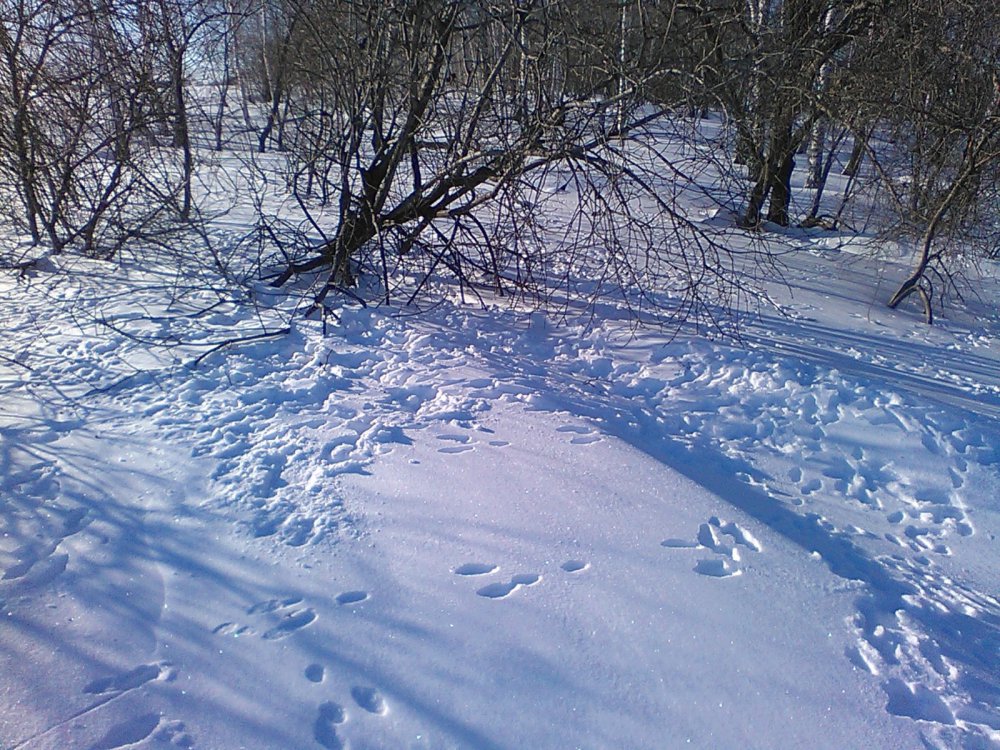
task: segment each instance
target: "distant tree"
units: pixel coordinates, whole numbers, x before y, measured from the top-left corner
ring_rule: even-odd
[[[751,0],[747,5],[744,48],[746,73],[734,94],[727,98],[740,135],[741,150],[748,165],[751,185],[741,221],[744,226],[755,228],[763,219],[786,227],[790,220],[791,179],[796,155],[805,139],[816,136],[829,114],[828,100],[836,68],[847,49],[863,38],[878,12],[880,0]]]
[[[138,5],[143,49],[153,50],[151,83],[162,106],[159,113],[170,134],[171,146],[180,152],[181,175],[178,214],[185,221],[191,220],[194,208],[193,183],[196,161],[192,130],[192,96],[189,90],[189,69],[195,65],[220,64],[200,49],[206,42],[212,46],[225,43],[225,32],[215,27],[223,25],[226,9],[211,0],[149,0]],[[216,141],[221,140],[221,133],[217,130]],[[224,65],[229,60],[224,56],[221,61]],[[229,83],[223,79],[223,88]]]
[[[893,23],[877,25],[865,65],[853,82],[859,98],[869,101],[868,109],[881,112],[877,124],[882,143],[868,147],[880,176],[885,205],[895,218],[886,228],[893,238],[912,236],[918,241],[914,269],[889,299],[889,307],[896,307],[913,294],[921,299],[927,323],[933,320],[934,281],[940,292],[955,288],[954,275],[965,263],[988,256],[997,245],[1000,234],[995,218],[1000,201],[1000,9],[994,3],[972,5],[958,0],[908,0],[893,6]]]
[[[731,252],[678,210],[669,196],[687,177],[646,137],[648,125],[660,121],[670,105],[648,106],[649,92],[675,73],[673,60],[647,53],[635,3],[574,4],[539,0],[403,0],[393,3],[324,1],[294,6],[299,33],[289,98],[291,128],[285,139],[292,171],[289,181],[302,203],[331,201],[336,209],[335,229],[312,252],[290,261],[275,282],[280,285],[298,275],[328,269],[327,281],[315,296],[319,305],[330,290],[351,287],[359,267],[377,269],[387,295],[396,276],[418,275],[418,288],[435,273],[450,272],[466,289],[489,286],[501,293],[536,288],[587,268],[592,288],[629,290],[636,304],[651,305],[660,292],[677,292],[677,312],[707,311],[722,300],[746,302],[751,282],[736,269]],[[594,17],[614,19],[613,33],[594,33]],[[570,197],[557,217],[546,214],[565,195]]]
[[[5,3],[0,10],[0,190],[13,190],[14,196],[6,196],[7,219],[26,229],[35,243],[46,243],[55,253],[71,247],[92,255],[112,255],[121,244],[163,215],[172,194],[171,180],[154,153],[144,145],[137,149],[154,120],[149,84],[151,76],[137,31],[137,7],[134,3],[112,0],[17,0]]]

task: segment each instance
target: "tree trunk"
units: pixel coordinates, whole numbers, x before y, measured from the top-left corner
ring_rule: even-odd
[[[864,156],[866,141],[866,136],[863,134],[855,134],[852,151],[847,164],[843,170],[843,174],[851,177],[856,176]]]
[[[810,188],[819,188],[824,180],[823,174],[825,162],[824,157],[826,141],[826,124],[824,120],[818,119],[811,130],[806,152],[808,168],[805,185]]]
[[[182,150],[183,167],[182,178],[182,199],[180,213],[182,220],[186,221],[190,218],[193,201],[192,192],[193,170],[193,157],[187,113],[183,68],[183,50],[172,50],[172,85],[175,111],[173,121],[173,145]]]
[[[894,309],[914,292],[920,296],[924,307],[925,317],[925,323],[933,324],[933,315],[931,299],[926,290],[919,283],[924,279],[931,260],[931,250],[938,226],[947,210],[948,202],[940,207],[931,220],[922,238],[916,266],[911,274],[900,286],[890,299],[888,305],[889,309]]]
[[[775,123],[769,143],[768,158],[771,163],[769,170],[770,188],[770,200],[767,220],[782,226],[788,226],[791,195],[790,179],[794,168],[794,157],[797,145],[793,136],[793,121],[791,112],[785,112],[781,118]]]
[[[780,159],[777,168],[773,169],[769,208],[766,219],[780,226],[787,227],[789,223],[789,212],[791,197],[790,179],[794,168],[794,151],[787,151],[783,154],[779,155]]]
[[[224,38],[222,81],[221,81],[214,125],[214,146],[216,151],[223,151],[223,135],[230,75],[230,60],[231,52],[228,32]]]
[[[759,174],[751,191],[746,210],[740,222],[740,226],[753,229],[759,227],[761,220],[761,213],[772,185],[770,174],[769,164],[765,163],[759,169]]]

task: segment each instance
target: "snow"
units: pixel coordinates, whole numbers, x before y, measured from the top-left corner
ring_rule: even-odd
[[[973,299],[946,309],[938,326],[925,327],[914,309],[886,310],[879,279],[904,270],[830,249],[822,233],[802,234],[799,250],[786,256],[786,282],[768,288],[785,312],[764,311],[736,343],[634,328],[623,311],[595,320],[445,302],[424,310],[344,307],[327,323],[296,319],[287,333],[212,351],[228,333],[250,330],[267,310],[228,299],[223,290],[193,283],[179,304],[213,309],[167,349],[146,343],[183,323],[155,270],[82,265],[66,276],[40,272],[0,279],[7,337],[0,362],[0,746],[7,750],[146,748],[1000,748],[1000,480],[1000,379],[997,310]],[[986,275],[983,299],[997,299],[997,280]]]

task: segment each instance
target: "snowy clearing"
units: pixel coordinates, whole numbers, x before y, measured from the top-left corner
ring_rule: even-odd
[[[789,258],[786,316],[764,315],[738,345],[638,331],[613,317],[591,326],[529,313],[440,305],[424,311],[342,308],[335,326],[300,320],[287,335],[209,354],[196,368],[172,363],[198,354],[154,349],[86,322],[72,276],[4,279],[3,303],[17,361],[3,363],[2,472],[0,745],[6,749],[141,747],[246,748],[922,748],[1000,748],[1000,610],[996,535],[1000,533],[998,317],[988,310],[957,306],[940,326],[927,328],[912,311],[889,312],[872,301],[874,278],[864,259],[835,262],[818,251]],[[151,293],[110,303],[154,327],[157,301]],[[239,326],[244,309],[218,306],[206,338]],[[109,275],[100,288],[113,300],[116,286]]]
[[[7,337],[0,366],[0,611],[0,748],[7,750],[147,748],[793,748],[1000,748],[1000,372],[997,348],[1000,313],[974,296],[945,310],[938,326],[924,326],[915,306],[885,310],[886,278],[903,278],[906,267],[872,256],[862,239],[792,229],[756,240],[780,252],[785,278],[764,290],[782,306],[745,320],[740,341],[711,341],[685,329],[675,336],[636,326],[624,302],[605,301],[581,315],[568,303],[559,315],[446,301],[415,307],[337,305],[323,322],[287,314],[297,299],[260,283],[237,289],[207,274],[178,279],[168,257],[143,266],[48,259],[37,268],[0,278]],[[748,242],[704,195],[678,198],[692,220],[730,243]],[[980,298],[996,300],[1000,285],[988,266]],[[237,210],[219,221],[224,230],[249,224]],[[556,219],[570,197],[552,194]]]

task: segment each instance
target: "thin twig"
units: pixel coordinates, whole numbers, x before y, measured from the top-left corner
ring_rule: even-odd
[[[286,327],[275,331],[266,332],[249,336],[229,339],[213,345],[205,352],[200,355],[188,365],[191,368],[195,368],[208,356],[222,349],[233,346],[269,338],[276,338],[291,333],[291,327]]]

